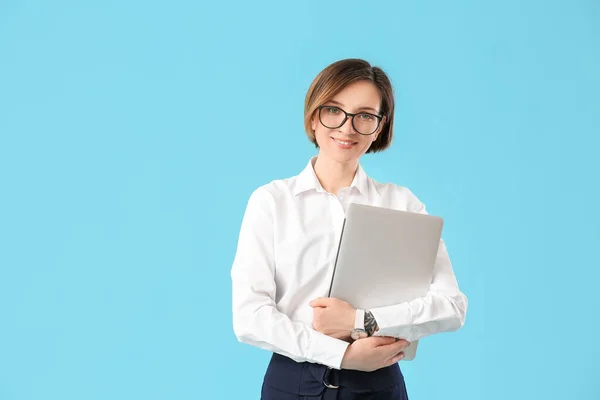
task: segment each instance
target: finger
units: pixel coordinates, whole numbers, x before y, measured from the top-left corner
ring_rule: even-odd
[[[388,366],[392,365],[399,362],[401,360],[405,357],[405,356],[404,352],[400,352],[400,353],[391,358],[391,359],[389,362]]]
[[[381,347],[383,351],[385,351],[388,355],[390,357],[394,356],[405,350],[408,346],[409,344],[410,343],[403,339],[400,339],[386,346]]]
[[[315,307],[326,307],[330,304],[330,300],[329,298],[325,298],[321,297],[313,300],[309,303],[309,306],[314,308]]]
[[[398,350],[396,351],[399,352],[409,347],[411,343],[404,339],[399,339],[394,343],[394,347]]]
[[[374,344],[376,346],[385,346],[390,345],[396,343],[396,339],[392,337],[388,337],[382,336],[380,337],[374,336],[369,338]]]

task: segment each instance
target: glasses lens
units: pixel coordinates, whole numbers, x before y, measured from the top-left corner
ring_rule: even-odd
[[[343,123],[346,118],[344,112],[340,109],[336,107],[330,106],[332,107],[325,107],[320,110],[320,118],[321,122],[325,127],[330,128],[335,128],[339,127]]]
[[[378,127],[379,121],[377,117],[373,115],[365,113],[355,115],[353,120],[353,124],[358,133],[366,135],[374,133]]]

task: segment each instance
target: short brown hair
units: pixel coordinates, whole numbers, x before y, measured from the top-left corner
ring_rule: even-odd
[[[380,113],[385,117],[380,134],[368,149],[367,153],[382,151],[389,147],[392,141],[393,133],[394,99],[393,89],[389,78],[381,68],[374,66],[362,59],[344,59],[331,64],[321,71],[312,82],[307,92],[305,99],[304,122],[306,134],[314,145],[318,147],[314,132],[311,126],[311,121],[318,107],[330,100],[348,85],[358,81],[370,81],[377,87],[381,94],[382,100]]]

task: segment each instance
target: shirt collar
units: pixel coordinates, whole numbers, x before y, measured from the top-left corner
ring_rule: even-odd
[[[314,163],[316,160],[317,156],[313,156],[310,160],[302,172],[298,175],[294,186],[293,193],[295,196],[303,192],[314,190],[318,192],[325,192],[316,175],[314,169]],[[355,187],[363,195],[367,195],[368,181],[368,177],[359,162],[358,168],[351,184],[350,187]]]

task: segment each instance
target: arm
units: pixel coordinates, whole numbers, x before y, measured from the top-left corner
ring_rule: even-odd
[[[347,342],[329,337],[314,330],[302,323],[291,321],[288,316],[278,310],[275,302],[276,286],[275,282],[274,239],[274,199],[266,189],[260,187],[250,197],[241,226],[236,253],[231,271],[232,291],[233,326],[235,334],[239,341],[264,349],[306,361],[318,363],[339,369],[348,346]]]
[[[467,297],[460,291],[455,277],[444,241],[441,239],[433,271],[432,282],[429,291],[425,296],[401,304],[371,309],[375,322],[379,329],[375,332],[375,336],[391,336],[405,339],[411,342],[432,334],[443,332],[456,331],[464,325],[468,303]],[[425,207],[421,202],[414,198],[417,205],[413,212],[427,213]]]

